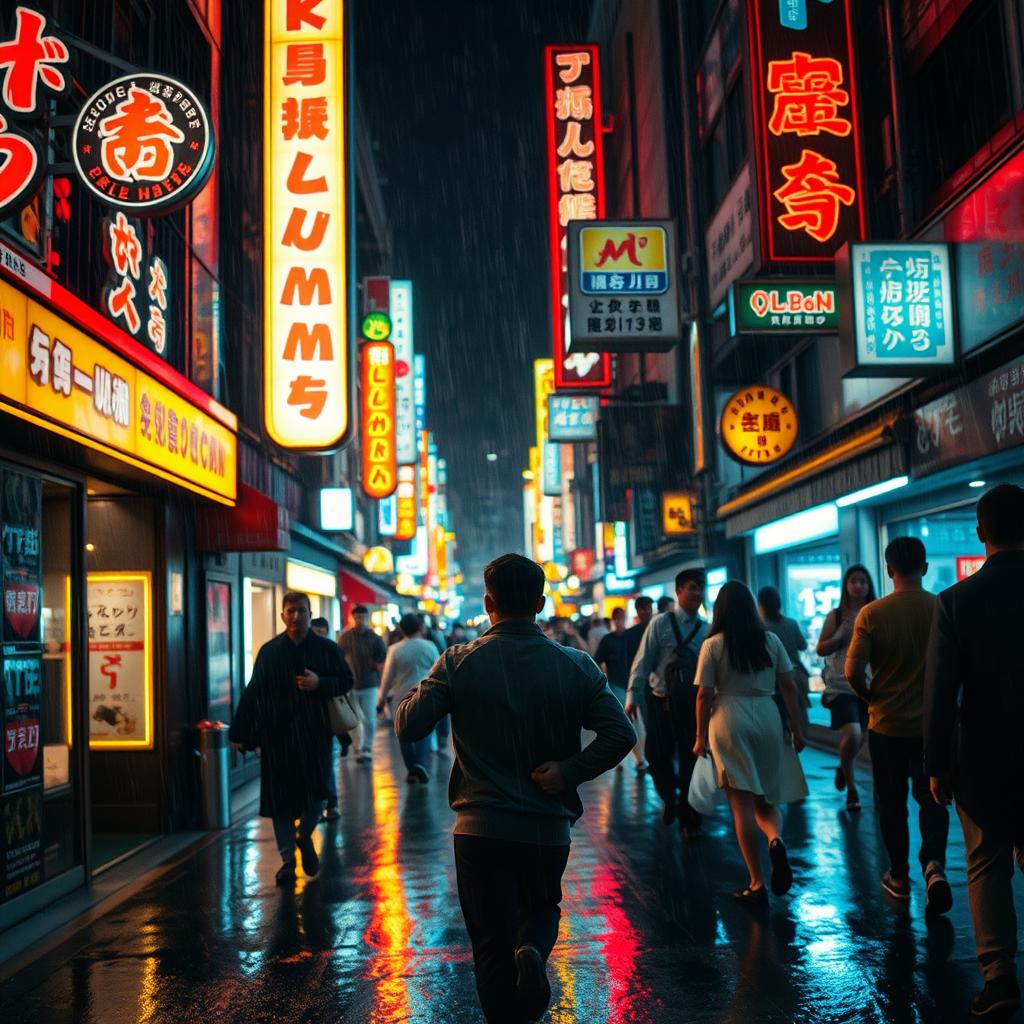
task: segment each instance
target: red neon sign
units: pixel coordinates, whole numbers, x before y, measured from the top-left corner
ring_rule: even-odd
[[[775,0],[747,0],[759,188],[762,256],[766,262],[832,262],[835,252],[846,242],[865,237],[864,187],[860,145],[850,0],[825,3],[809,2],[785,14]]]
[[[545,47],[545,85],[551,293],[556,390],[605,388],[611,386],[611,359],[608,353],[569,353],[565,334],[568,317],[567,225],[571,220],[601,220],[605,215],[605,197],[598,47],[591,45],[558,45]]]
[[[361,350],[362,374],[363,490],[370,499],[382,499],[390,496],[397,487],[397,456],[395,425],[395,366],[394,347],[388,342],[365,342]]]

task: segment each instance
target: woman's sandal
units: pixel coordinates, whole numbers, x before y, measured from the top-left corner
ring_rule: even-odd
[[[858,792],[854,789],[849,791],[846,800],[846,807],[847,811],[852,812],[861,811],[861,805]]]
[[[768,905],[768,897],[766,889],[763,886],[757,889],[751,889],[749,886],[744,889],[733,894],[734,898],[739,902],[754,906],[760,907]]]

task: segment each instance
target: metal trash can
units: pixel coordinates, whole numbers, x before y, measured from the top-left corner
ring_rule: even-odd
[[[223,723],[205,720],[197,724],[198,746],[196,753],[200,761],[201,815],[202,827],[208,829],[223,829],[229,827],[231,814],[229,779],[229,727]]]

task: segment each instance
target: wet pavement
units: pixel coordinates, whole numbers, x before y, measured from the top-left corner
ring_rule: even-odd
[[[730,900],[746,880],[724,805],[702,839],[689,842],[661,824],[652,785],[629,765],[584,787],[586,814],[577,827],[565,880],[561,937],[549,964],[554,993],[550,1024],[662,1024],[666,1022],[919,1022],[967,1020],[970,998],[980,985],[966,900],[962,838],[953,824],[948,868],[956,905],[948,918],[926,925],[919,878],[909,907],[894,905],[879,889],[883,858],[867,785],[861,784],[864,812],[851,818],[832,784],[834,757],[808,750],[802,755],[812,797],[787,811],[785,833],[798,882],[763,915]],[[339,770],[343,818],[317,831],[323,862],[320,878],[284,893],[273,884],[277,861],[269,823],[255,817],[224,834],[96,922],[76,933],[0,987],[0,1020],[25,1024],[341,1022],[379,1024],[482,1021],[475,998],[470,954],[457,902],[446,791],[450,759],[437,754],[435,775],[427,786],[407,787],[393,735],[383,731],[373,768],[345,760]],[[1024,922],[1024,900],[1018,877],[1018,910]]]

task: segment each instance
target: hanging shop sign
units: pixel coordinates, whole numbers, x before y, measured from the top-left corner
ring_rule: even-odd
[[[732,336],[743,334],[798,334],[835,333],[838,329],[838,291],[834,282],[765,279],[738,281],[732,286],[729,293],[730,332]]]
[[[197,390],[196,402],[119,356],[80,329],[3,281],[0,285],[0,309],[4,325],[3,357],[0,361],[0,407],[13,414],[223,504],[235,504],[237,442],[235,417]],[[95,314],[82,310],[102,325],[108,324]]]
[[[344,0],[321,0],[316,4],[298,4],[291,0],[266,0],[264,16],[264,220],[267,251],[264,256],[264,391],[265,423],[268,434],[282,448],[306,451],[333,450],[344,444],[350,428],[349,333],[350,284],[349,247],[348,131],[345,47]]]
[[[555,369],[553,359],[535,359],[534,364],[535,431],[535,444],[539,451],[543,449],[544,445],[548,438],[548,410],[547,399],[555,390]]]
[[[599,398],[595,395],[583,395],[555,393],[548,395],[548,436],[551,441],[561,443],[572,443],[593,441],[597,440],[597,424],[599,408]]]
[[[95,749],[151,749],[153,745],[153,708],[151,574],[147,572],[89,573],[87,583],[88,617],[90,748]]]
[[[416,537],[419,507],[417,497],[417,486],[418,466],[399,466],[396,493],[396,522],[394,536],[397,541],[410,541]]]
[[[542,451],[542,490],[544,495],[561,497],[562,491],[561,445],[545,440]]]
[[[42,486],[39,478],[11,470],[4,470],[0,476],[0,528],[2,535],[3,623],[0,633],[4,645],[39,645],[41,641],[42,564],[41,560]]]
[[[851,11],[851,0],[822,3],[809,0],[781,3],[777,0],[748,0],[748,26],[761,222],[762,260],[773,262],[829,262],[842,244],[865,237],[865,210]]]
[[[779,461],[787,455],[795,443],[798,432],[798,420],[791,402],[785,395],[771,388],[758,385],[741,390],[730,398],[722,413],[719,426],[720,437],[728,454],[741,463],[753,465],[764,465]]]
[[[678,536],[691,534],[695,531],[694,514],[694,495],[689,492],[663,492],[662,497],[662,531],[665,536]]]
[[[364,344],[361,351],[362,373],[363,490],[370,499],[382,499],[394,492],[397,484],[397,470],[395,440],[395,358],[393,346],[388,342],[370,342]]]
[[[418,438],[426,429],[426,369],[425,356],[418,352],[414,357],[414,391],[415,425]]]
[[[569,554],[571,573],[583,581],[589,581],[596,558],[594,548],[579,548],[572,550]]]
[[[321,529],[325,532],[339,532],[350,531],[354,528],[355,518],[355,507],[353,491],[351,487],[325,487],[320,489],[320,521]]]
[[[391,574],[394,570],[394,562],[392,552],[387,547],[377,546],[367,550],[363,558],[363,566],[366,571],[372,574],[381,575]]]
[[[389,497],[378,502],[378,531],[380,536],[386,538],[394,538],[397,530],[397,523],[398,491],[396,487],[396,492]]]
[[[837,256],[837,270],[840,288],[840,332],[843,375],[861,377],[915,375],[947,369],[955,363],[956,353],[950,247],[943,243],[850,243]]]
[[[912,476],[916,478],[952,466],[1024,444],[1024,357],[1019,357],[914,411],[915,433],[910,452]]]
[[[179,80],[153,72],[138,72],[108,82],[85,102],[74,125],[71,150],[80,180],[101,201],[136,216],[164,214],[186,205],[203,189],[214,167],[214,137],[210,116],[197,96]]]
[[[711,219],[705,233],[705,249],[707,256],[707,277],[710,303],[713,310],[726,297],[730,284],[750,268],[754,260],[754,223],[751,178],[749,165],[744,164],[717,211]]]
[[[606,353],[580,352],[572,344],[568,310],[567,228],[571,221],[602,220],[605,210],[605,194],[598,47],[589,45],[571,46],[562,45],[545,47],[545,89],[549,210],[549,252],[551,283],[551,305],[556,387],[560,389],[601,389],[611,385],[611,357]]]
[[[417,450],[415,384],[414,364],[413,287],[411,281],[399,280],[390,282],[390,311],[392,322],[391,341],[395,348],[396,404],[396,437],[397,459],[399,465],[415,465],[418,457]]]
[[[570,329],[569,342],[571,352],[586,348],[605,351],[666,351],[680,340],[679,284],[675,266],[677,247],[675,221],[603,221],[593,225],[576,221],[568,225],[567,238]]]
[[[375,310],[365,315],[361,323],[360,331],[363,338],[369,341],[386,341],[391,338],[392,330],[392,322],[388,313],[380,310]]]

